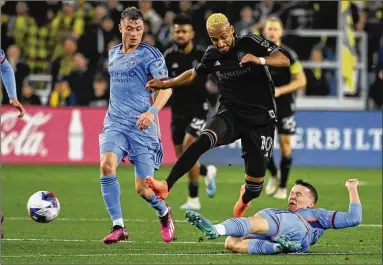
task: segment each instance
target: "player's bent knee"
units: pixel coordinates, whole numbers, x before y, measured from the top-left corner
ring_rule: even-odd
[[[116,173],[116,165],[111,161],[107,159],[105,159],[101,161],[100,166],[100,170],[102,175],[104,176],[115,175]]]

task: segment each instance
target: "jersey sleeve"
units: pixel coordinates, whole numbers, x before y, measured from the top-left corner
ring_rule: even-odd
[[[294,51],[290,50],[288,52],[282,51],[289,59],[290,61],[290,68],[289,66],[290,72],[293,76],[294,75],[298,73],[303,72],[303,67],[299,60],[298,56],[297,55]]]
[[[152,77],[158,79],[168,79],[168,69],[166,65],[164,57],[162,55],[157,58],[152,58],[148,65],[149,71]]]
[[[245,36],[242,38],[246,38],[248,40],[250,47],[251,45],[250,49],[254,51],[254,55],[258,57],[267,56],[269,56],[282,49],[274,43],[268,40],[267,40],[261,36],[253,34],[249,34]]]
[[[209,75],[211,72],[212,74],[212,68],[209,62],[208,58],[209,58],[212,51],[212,46],[209,46],[205,53],[204,54],[200,62],[194,68],[198,76],[199,75],[204,75],[202,76]]]
[[[334,228],[334,218],[336,214],[336,212],[334,211],[330,211],[325,209],[319,208],[320,209],[315,209],[315,215],[318,220],[319,224],[325,229],[329,229]]]
[[[3,50],[0,50],[0,63],[3,63],[6,57],[5,58],[5,54]]]

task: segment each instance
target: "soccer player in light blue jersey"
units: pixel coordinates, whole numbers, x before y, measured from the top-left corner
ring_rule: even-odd
[[[155,209],[160,220],[162,239],[166,242],[170,242],[174,237],[175,230],[171,215],[170,209],[163,200],[158,199],[146,185],[144,181],[145,177],[154,175],[154,171],[160,167],[163,156],[158,119],[158,113],[166,103],[171,95],[171,91],[161,91],[153,102],[151,92],[146,89],[145,85],[150,78],[166,79],[168,74],[163,56],[156,48],[142,41],[144,26],[144,19],[142,14],[136,7],[131,7],[124,10],[121,15],[119,29],[122,34],[122,43],[109,49],[110,103],[104,122],[104,127],[99,139],[100,147],[101,190],[106,207],[113,222],[113,227],[110,234],[104,238],[104,243],[114,243],[128,238],[128,232],[124,225],[120,200],[120,187],[116,173],[116,168],[127,154],[135,169],[135,188],[138,194]]]
[[[25,111],[22,105],[18,100],[17,98],[16,87],[15,75],[14,71],[12,67],[6,58],[5,54],[3,50],[0,50],[1,75],[2,80],[9,98],[10,105],[14,106],[19,112],[19,118],[23,117],[25,113]],[[2,225],[4,220],[4,216],[1,210],[0,211],[0,235],[2,239],[3,237],[3,232]],[[0,105],[1,103],[2,98],[0,96]],[[2,93],[1,91],[0,89],[0,93]]]
[[[290,193],[287,210],[275,209],[270,208],[261,210],[252,217],[248,218],[233,218],[216,225],[212,225],[206,218],[195,212],[191,211],[186,211],[186,217],[189,221],[203,232],[208,239],[214,239],[220,236],[228,236],[225,243],[225,248],[234,252],[254,254],[275,254],[283,252],[308,252],[311,245],[314,245],[327,229],[339,229],[356,226],[360,224],[362,220],[362,208],[357,189],[359,182],[357,179],[350,179],[346,181],[345,186],[348,190],[350,200],[348,212],[329,211],[325,209],[315,208],[318,198],[318,194],[315,188],[310,184],[301,180],[297,180]]]

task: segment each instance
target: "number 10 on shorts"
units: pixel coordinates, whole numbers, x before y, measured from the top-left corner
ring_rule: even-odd
[[[273,139],[273,138],[269,136],[261,136],[262,143],[261,146],[261,151],[265,152],[264,153],[264,157],[269,157],[270,159],[272,155]]]

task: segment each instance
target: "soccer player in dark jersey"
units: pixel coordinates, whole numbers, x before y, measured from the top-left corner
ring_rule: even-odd
[[[0,50],[1,78],[5,87],[6,91],[7,92],[10,104],[16,108],[19,112],[19,113],[18,117],[21,118],[25,115],[25,111],[22,105],[18,100],[17,98],[16,87],[15,74],[13,69],[11,65],[6,58],[5,54],[3,50]],[[3,237],[3,232],[2,225],[4,220],[4,216],[1,210],[0,211],[0,235],[2,239]],[[0,103],[1,101],[1,96],[0,98]],[[1,94],[1,89],[0,92]]]
[[[150,177],[146,177],[146,182],[159,198],[165,199],[175,182],[191,169],[202,154],[214,147],[229,144],[241,138],[242,144],[242,154],[245,164],[245,177],[246,185],[240,191],[240,196],[234,207],[233,211],[234,217],[242,217],[249,207],[251,200],[258,197],[261,193],[267,164],[272,153],[273,141],[276,119],[276,110],[274,98],[274,86],[266,66],[285,67],[289,66],[289,59],[282,53],[277,45],[259,36],[249,34],[242,37],[235,36],[233,27],[224,14],[217,13],[210,16],[206,22],[207,30],[213,45],[208,47],[200,63],[196,67],[185,72],[179,76],[166,81],[156,79],[150,80],[147,84],[147,89],[160,89],[173,88],[187,84],[195,79],[197,75],[204,75],[213,74],[216,78],[219,91],[221,95],[219,111],[208,123],[199,137],[182,155],[172,169],[166,181],[157,181]]]
[[[280,167],[278,172],[272,156],[268,165],[268,169],[271,174],[266,187],[266,194],[275,198],[282,199],[287,199],[287,191],[286,186],[292,162],[291,136],[295,133],[296,128],[295,113],[295,91],[306,88],[306,76],[295,52],[281,42],[283,35],[283,25],[280,19],[275,17],[271,17],[266,20],[263,32],[265,38],[273,42],[282,48],[283,52],[290,60],[290,67],[269,67],[270,72],[275,86],[275,95],[277,107],[277,130],[279,135],[279,139],[281,155]]]
[[[206,124],[206,120],[208,111],[208,93],[205,84],[207,80],[202,76],[196,78],[193,82],[183,89],[178,89],[174,90],[171,100],[172,120],[171,125],[173,142],[175,147],[177,157],[180,157],[183,152],[193,143],[200,134]],[[169,77],[175,77],[187,70],[194,67],[201,59],[205,51],[202,47],[193,45],[194,32],[191,18],[184,15],[177,15],[173,21],[173,35],[174,45],[165,51],[164,55],[167,67],[169,71]],[[199,175],[205,177],[206,191],[209,197],[213,197],[216,191],[215,178],[217,170],[213,165],[206,166],[197,162],[189,172],[189,185],[188,183],[189,196],[187,202],[181,206],[181,209],[199,210],[201,206],[198,195],[199,183]]]
[[[337,211],[320,208],[315,208],[318,198],[318,194],[314,186],[301,180],[297,180],[289,195],[288,206],[286,210],[281,209],[269,208],[258,211],[254,216],[247,218],[232,218],[216,225],[212,225],[209,220],[198,213],[188,210],[185,215],[188,221],[202,231],[208,239],[215,239],[221,236],[228,236],[225,243],[225,248],[231,251],[246,254],[275,254],[283,252],[293,252],[304,253],[309,251],[310,246],[315,245],[324,232],[329,229],[341,229],[358,226],[362,221],[362,207],[358,192],[358,187],[359,183],[358,179],[348,179],[345,184],[349,194],[349,208],[348,212]]]

